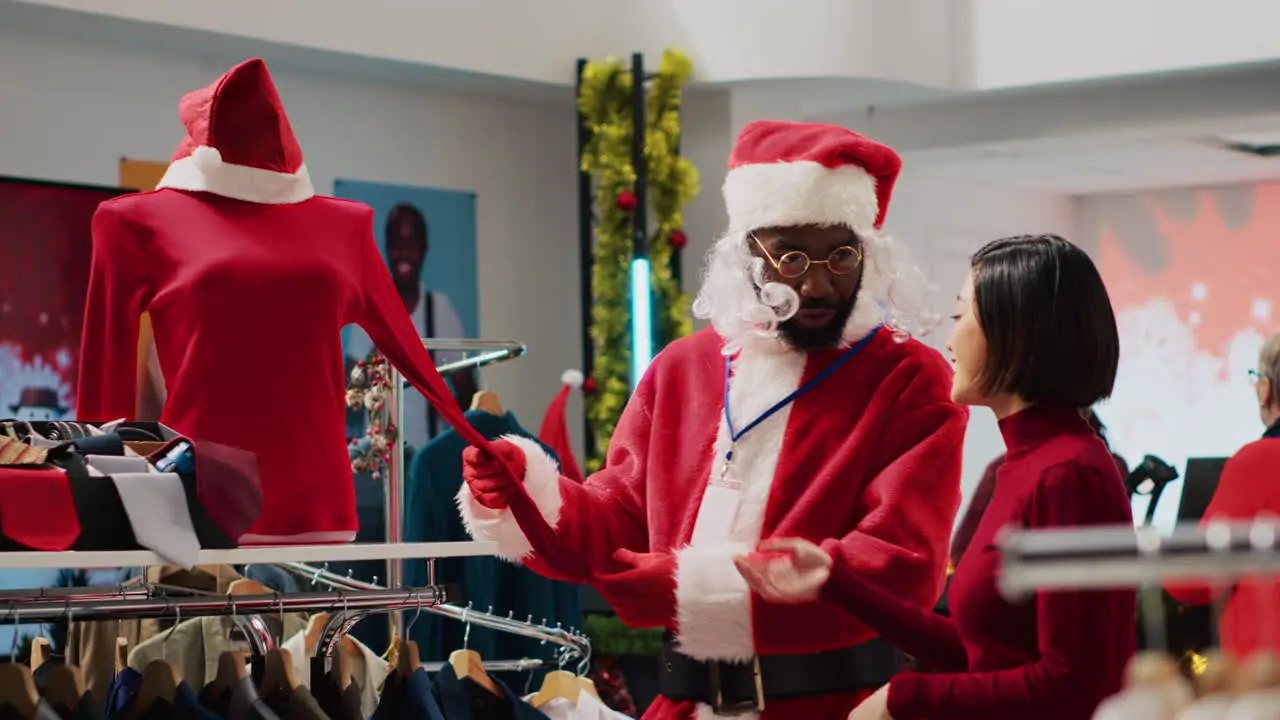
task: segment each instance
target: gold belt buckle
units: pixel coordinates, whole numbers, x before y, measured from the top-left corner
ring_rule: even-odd
[[[720,716],[734,716],[741,715],[751,712],[762,713],[765,708],[765,701],[759,657],[755,656],[751,662],[751,667],[753,687],[753,695],[751,699],[726,703],[724,699],[721,674],[721,667],[729,663],[719,662],[709,662],[709,682],[712,693],[712,708],[715,715]]]

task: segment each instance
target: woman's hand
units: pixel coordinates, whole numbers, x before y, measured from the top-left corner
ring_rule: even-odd
[[[806,540],[795,538],[779,538],[767,540],[761,543],[757,552],[735,558],[735,565],[750,587],[767,601],[782,604],[797,604],[815,600],[830,576],[832,558],[817,545]]]
[[[893,720],[887,708],[889,685],[885,685],[857,706],[848,717],[848,720]]]

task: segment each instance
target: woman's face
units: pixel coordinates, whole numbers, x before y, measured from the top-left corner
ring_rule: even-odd
[[[971,270],[964,283],[956,302],[956,309],[953,317],[955,324],[947,345],[954,371],[951,399],[955,403],[965,405],[983,405],[985,399],[980,388],[979,378],[987,356],[987,341],[979,321],[974,301],[973,274]]]

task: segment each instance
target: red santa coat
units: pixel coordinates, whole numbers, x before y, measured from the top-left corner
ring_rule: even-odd
[[[968,411],[949,402],[951,370],[938,353],[911,338],[903,341],[881,328],[863,350],[814,388],[739,439],[734,448],[733,472],[743,485],[730,539],[690,545],[707,480],[721,471],[730,439],[723,412],[724,366],[721,338],[709,329],[671,344],[656,358],[631,399],[612,437],[606,467],[579,484],[560,477],[552,460],[528,440],[509,438],[527,453],[526,489],[561,542],[597,573],[607,568],[616,549],[676,554],[676,612],[668,627],[676,632],[681,651],[697,659],[739,661],[766,654],[805,654],[853,646],[874,636],[855,616],[825,601],[791,606],[769,605],[751,594],[732,561],[765,538],[799,536],[816,542],[837,537],[849,563],[882,586],[925,607],[937,601],[944,580],[949,537],[960,500],[961,453]],[[734,360],[729,396],[735,429],[739,430],[836,360],[843,350],[804,354],[764,340],[746,345]],[[473,537],[498,541],[500,555],[520,561],[541,574],[562,578],[573,573],[536,557],[510,510],[493,511],[477,504],[464,485],[457,498],[465,522]],[[833,698],[802,698],[768,703],[764,718],[845,717],[855,701],[832,703]],[[674,718],[709,716],[709,708],[659,699],[645,717]]]

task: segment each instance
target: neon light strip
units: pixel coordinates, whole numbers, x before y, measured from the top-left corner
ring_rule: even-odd
[[[652,360],[653,355],[650,262],[645,258],[637,258],[632,261],[631,268],[632,364],[632,389],[636,388]]]

